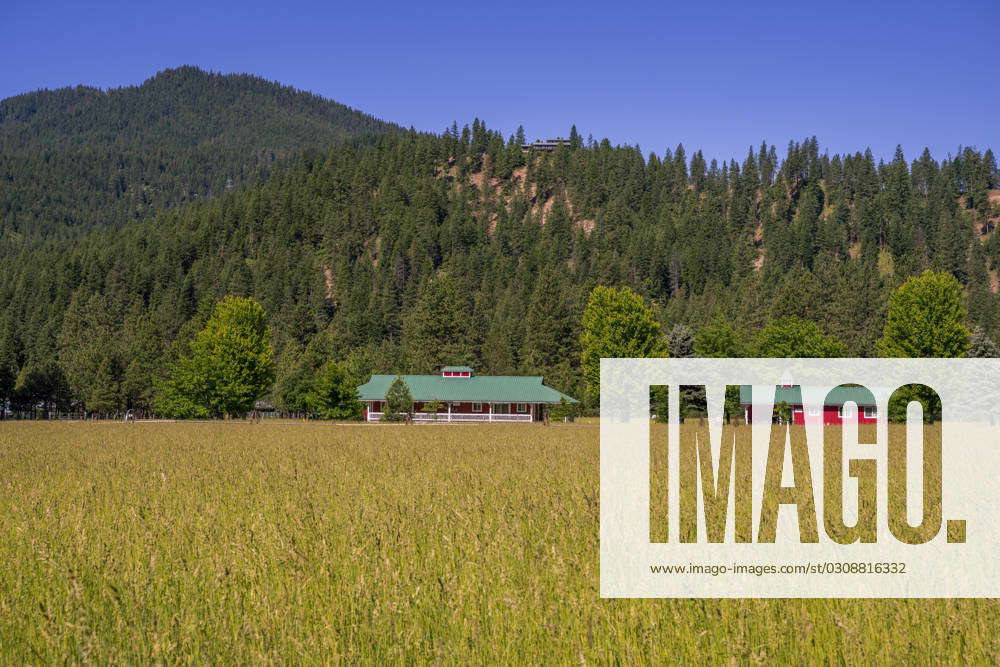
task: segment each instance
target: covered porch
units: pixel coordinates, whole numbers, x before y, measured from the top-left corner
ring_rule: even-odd
[[[465,402],[443,402],[436,412],[426,410],[425,405],[431,402],[415,401],[412,416],[414,422],[522,422],[541,421],[544,416],[544,403],[485,402],[481,403]],[[384,401],[367,401],[367,421],[380,421],[384,413]]]

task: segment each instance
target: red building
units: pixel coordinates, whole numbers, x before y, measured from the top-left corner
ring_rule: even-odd
[[[815,407],[813,412],[809,412],[810,418],[822,419],[823,424],[840,424],[847,420],[857,418],[858,424],[873,424],[877,422],[877,406],[874,396],[870,390],[861,386],[840,386],[833,389],[828,393],[821,409]],[[764,398],[769,402],[773,397],[775,405],[783,402],[790,407],[792,424],[804,424],[808,410],[804,407],[799,386],[786,386],[776,386],[773,394]],[[751,422],[754,406],[751,387],[743,384],[740,388],[740,403],[744,410],[744,415],[747,423]],[[765,401],[760,399],[758,406]]]
[[[379,421],[384,414],[386,393],[394,380],[400,376],[409,388],[413,401],[413,418],[417,421],[454,422],[521,422],[542,421],[548,406],[579,401],[543,384],[542,376],[496,376],[476,375],[473,368],[466,366],[445,366],[437,375],[373,375],[369,381],[358,388],[358,395],[364,406],[364,418],[368,421]]]

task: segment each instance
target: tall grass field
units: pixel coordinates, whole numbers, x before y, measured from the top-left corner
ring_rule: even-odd
[[[368,426],[212,424],[26,423],[0,424],[0,663],[438,663],[445,664],[762,663],[983,662],[1000,661],[1000,606],[995,600],[602,600],[598,592],[598,427],[591,425]]]

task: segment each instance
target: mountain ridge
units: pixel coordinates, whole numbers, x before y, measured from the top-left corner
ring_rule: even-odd
[[[84,86],[32,91],[0,101],[0,232],[28,238],[74,236],[96,227],[120,225],[183,202],[216,195],[239,184],[264,180],[274,165],[309,150],[326,150],[343,141],[373,142],[380,135],[403,131],[401,127],[320,96],[248,74],[209,73],[191,65],[161,71],[138,85],[105,90]]]

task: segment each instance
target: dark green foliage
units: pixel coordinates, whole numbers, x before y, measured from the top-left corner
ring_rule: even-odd
[[[356,380],[352,378],[341,364],[331,361],[323,366],[311,383],[311,389],[305,398],[305,402],[310,410],[323,419],[348,420],[360,419],[362,414],[362,404],[357,400]]]
[[[154,380],[163,377],[226,294],[255,298],[269,314],[277,378],[270,400],[281,409],[307,413],[312,382],[327,361],[340,362],[358,384],[370,373],[428,372],[443,364],[468,363],[484,374],[540,374],[559,390],[584,399],[580,316],[594,286],[628,287],[651,312],[644,322],[683,322],[695,332],[694,354],[715,357],[752,356],[764,342],[770,354],[803,350],[759,333],[770,323],[798,317],[841,342],[847,356],[874,356],[891,290],[928,267],[948,272],[968,291],[968,320],[995,340],[1000,331],[995,271],[1000,265],[1000,235],[990,233],[984,198],[997,183],[987,155],[968,150],[938,162],[926,152],[909,166],[900,158],[880,167],[869,153],[828,156],[813,139],[791,144],[783,160],[765,143],[742,161],[714,166],[680,146],[662,156],[645,156],[634,148],[589,141],[552,153],[521,153],[519,136],[504,139],[477,120],[470,129],[455,125],[441,136],[397,131],[333,104],[248,77],[219,77],[184,69],[163,74],[139,88],[107,93],[84,90],[43,93],[2,103],[2,158],[24,177],[0,182],[0,359],[15,375],[53,362],[65,381],[50,383],[49,404],[61,394],[78,406],[115,410],[148,408],[154,399]],[[118,163],[80,160],[89,143],[100,153],[120,133],[129,166],[142,155],[143,167],[108,191]],[[191,97],[203,101],[206,112],[198,116],[187,101],[182,113],[147,118],[144,110]],[[247,105],[261,106],[254,125],[243,122]],[[285,149],[271,154],[256,150],[281,140]],[[205,156],[203,136],[221,132]],[[307,145],[322,152],[292,156]]]
[[[898,388],[890,399],[888,407],[888,420],[892,423],[906,423],[907,409],[911,402],[917,402],[921,405],[923,423],[928,424],[941,420],[942,412],[942,405],[939,396],[932,389],[922,385],[911,384]]]
[[[441,275],[428,282],[422,290],[413,308],[403,323],[403,336],[408,367],[416,373],[431,373],[448,364],[462,364],[477,365],[478,347],[475,343],[480,331],[473,317],[473,305],[470,297],[450,275]]]
[[[407,420],[413,411],[413,399],[409,387],[402,377],[397,376],[390,385],[386,395],[385,407],[383,413],[382,420],[392,422]]]
[[[55,410],[68,410],[71,406],[71,392],[61,369],[54,361],[31,362],[22,367],[15,381],[12,403],[15,410],[22,411],[33,411],[40,408],[44,411]]]
[[[162,71],[141,85],[105,91],[81,86],[32,92],[0,101],[0,235],[27,238],[76,236],[98,226],[119,225],[154,214],[165,207],[218,195],[242,184],[259,180],[290,158],[307,150],[323,150],[345,140],[371,141],[374,137],[400,128],[322,98],[249,75],[218,75],[189,66]]]
[[[669,409],[669,387],[665,385],[651,385],[649,389],[650,414],[655,417],[657,422],[664,423],[668,423]]]

